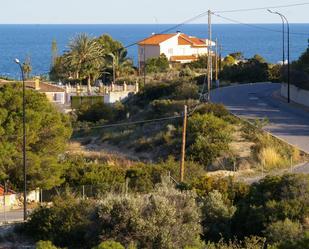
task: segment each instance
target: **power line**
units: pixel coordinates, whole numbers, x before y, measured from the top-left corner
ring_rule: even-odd
[[[221,18],[230,22],[231,22],[242,25],[250,27],[257,29],[258,29],[270,32],[282,33],[282,31],[268,28],[260,26],[253,24],[244,23],[239,21],[235,19],[234,19],[224,16],[215,13],[211,13],[217,17]],[[309,36],[309,33],[305,34],[307,33],[291,32],[289,33],[292,35],[296,35]]]
[[[161,31],[162,32],[156,33],[159,34],[164,34],[176,29],[183,26],[184,25],[198,19],[203,17],[208,14],[208,11],[205,11],[201,13],[182,22],[171,27]],[[138,41],[135,42],[128,45],[124,46],[124,48],[128,48],[136,45],[140,42]]]
[[[168,117],[162,118],[153,119],[137,121],[120,123],[111,124],[98,126],[86,127],[85,128],[83,127],[75,128],[74,131],[79,131],[83,130],[96,129],[110,128],[115,127],[128,126],[140,124],[157,122],[162,121],[176,119],[184,117],[181,115],[177,115],[175,116]]]
[[[255,11],[262,10],[273,9],[284,8],[300,6],[309,5],[309,2],[306,2],[302,3],[293,4],[285,5],[272,6],[264,7],[253,8],[241,9],[226,10],[220,11],[214,11],[214,13],[225,13],[242,12]]]

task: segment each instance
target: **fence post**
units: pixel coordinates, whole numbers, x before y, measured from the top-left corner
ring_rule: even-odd
[[[129,179],[130,178],[126,177],[125,182],[125,196],[127,196],[128,192],[129,183]]]

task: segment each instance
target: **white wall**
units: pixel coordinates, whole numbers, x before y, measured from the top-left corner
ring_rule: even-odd
[[[293,102],[309,107],[309,92],[308,90],[300,89],[293,85],[290,85],[290,98]],[[286,98],[287,98],[287,91],[288,89],[287,84],[281,84],[281,95]]]
[[[120,101],[128,97],[129,94],[133,92],[125,91],[127,92],[109,92],[109,93],[104,95],[104,103],[114,103],[118,101]]]

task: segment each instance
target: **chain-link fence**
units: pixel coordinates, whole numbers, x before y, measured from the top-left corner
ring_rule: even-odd
[[[33,210],[39,205],[45,203],[51,203],[57,197],[61,196],[72,195],[76,198],[83,199],[98,199],[103,197],[107,193],[113,193],[121,195],[124,195],[130,192],[135,192],[134,181],[130,185],[130,180],[128,177],[124,183],[103,184],[93,185],[67,186],[55,187],[51,189],[37,189],[27,192],[27,209],[29,214]],[[15,222],[23,221],[23,199],[24,193],[22,192],[16,193],[12,191],[2,189],[2,193],[0,190],[0,224]],[[177,185],[179,183],[169,174],[165,177],[171,182]],[[0,188],[1,191],[1,185]]]

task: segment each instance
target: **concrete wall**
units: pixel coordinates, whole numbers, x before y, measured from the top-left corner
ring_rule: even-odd
[[[290,85],[290,98],[293,102],[309,107],[309,92],[308,90],[300,89],[293,85]],[[282,84],[281,87],[281,96],[287,98],[287,90],[288,92],[287,84]]]
[[[130,93],[131,93],[133,92],[125,91],[126,92],[122,91],[124,92],[110,92],[104,95],[104,103],[114,103],[118,101],[120,101],[128,97]]]

